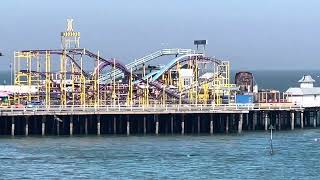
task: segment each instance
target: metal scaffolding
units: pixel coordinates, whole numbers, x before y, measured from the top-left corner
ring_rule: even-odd
[[[84,48],[80,48],[80,33],[73,30],[73,20],[68,20],[66,31],[61,33],[61,49],[33,50],[27,50],[15,52],[14,61],[14,73],[15,77],[14,84],[20,86],[24,86],[31,89],[26,93],[15,93],[12,104],[26,104],[33,101],[39,101],[47,107],[57,105],[65,107],[66,106],[94,107],[101,106],[137,106],[141,107],[162,106],[169,104],[191,104],[212,105],[229,104],[234,103],[234,97],[238,87],[230,83],[230,66],[229,61],[224,61],[206,56],[193,50],[183,49],[169,49],[161,50],[141,58],[135,60],[131,63],[125,65],[114,59],[109,59],[101,57],[100,52],[94,53]],[[168,57],[173,56],[175,57],[164,66],[153,66],[152,63],[159,58],[164,56]]]

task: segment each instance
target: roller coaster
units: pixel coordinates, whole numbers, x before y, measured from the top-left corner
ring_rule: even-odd
[[[13,65],[15,78],[13,83],[17,86],[31,86],[35,88],[35,91],[23,92],[13,92],[11,100],[11,104],[23,104],[34,101],[42,102],[47,107],[54,105],[65,106],[73,105],[76,106],[102,106],[106,105],[139,106],[145,107],[148,106],[174,104],[204,104],[209,105],[230,104],[235,103],[234,98],[238,89],[235,85],[230,83],[230,62],[207,56],[192,49],[163,49],[134,60],[128,64],[124,64],[113,58],[105,58],[100,55],[100,52],[95,53],[85,48],[80,48],[79,41],[80,37],[80,33],[74,32],[72,24],[68,24],[67,31],[61,34],[62,41],[61,49],[24,50],[15,52]],[[154,63],[160,58],[166,58],[170,61],[165,66],[155,66]]]

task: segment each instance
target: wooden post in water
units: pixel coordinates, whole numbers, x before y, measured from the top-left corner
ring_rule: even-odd
[[[101,123],[100,118],[102,117],[99,115],[97,115],[97,134],[98,136],[101,135]]]
[[[239,116],[238,131],[239,134],[242,133],[243,117],[243,113],[240,113]]]
[[[304,127],[304,113],[302,110],[300,116],[300,121],[301,129],[305,128]]]
[[[210,133],[212,136],[214,128],[213,123],[213,115],[211,112],[210,117]]]
[[[15,134],[15,120],[13,115],[11,118],[11,136],[14,136]]]
[[[294,126],[295,114],[293,110],[291,113],[291,130],[294,130]]]
[[[44,136],[45,134],[45,125],[46,117],[44,114],[42,117],[42,122],[41,131],[41,135]]]

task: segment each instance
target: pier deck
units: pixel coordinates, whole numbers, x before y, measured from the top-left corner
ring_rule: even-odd
[[[303,108],[299,106],[291,106],[280,104],[220,105],[221,106],[201,105],[175,105],[170,104],[166,105],[157,105],[145,107],[125,106],[103,106],[95,107],[59,106],[24,108],[0,108],[0,134],[3,135],[55,135],[94,134],[98,135],[105,134],[159,134],[176,133],[180,134],[209,133],[230,133],[235,132],[240,133],[244,130],[268,130],[269,125],[273,125],[277,130],[288,129],[294,130],[297,127],[316,127],[320,122],[320,112],[318,108]]]
[[[59,106],[41,107],[27,108],[29,107],[21,108],[4,108],[0,109],[0,116],[30,116],[53,115],[84,115],[101,114],[103,115],[128,114],[184,114],[223,113],[249,113],[249,111],[266,111],[264,110],[273,111],[271,110],[277,111],[281,110],[288,111],[301,111],[304,109],[300,106],[294,106],[271,104],[261,104],[239,105],[222,105],[218,106],[204,105],[192,105],[188,104],[186,105],[157,105],[145,107],[137,106],[99,106],[95,107],[79,106]]]

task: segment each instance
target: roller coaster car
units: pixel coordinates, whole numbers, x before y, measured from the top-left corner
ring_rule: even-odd
[[[12,107],[10,108],[19,108],[20,109],[26,107],[22,104],[15,104],[10,106]]]
[[[29,108],[38,108],[43,106],[43,105],[42,101],[30,101],[32,102],[27,102],[27,103],[26,107]]]

